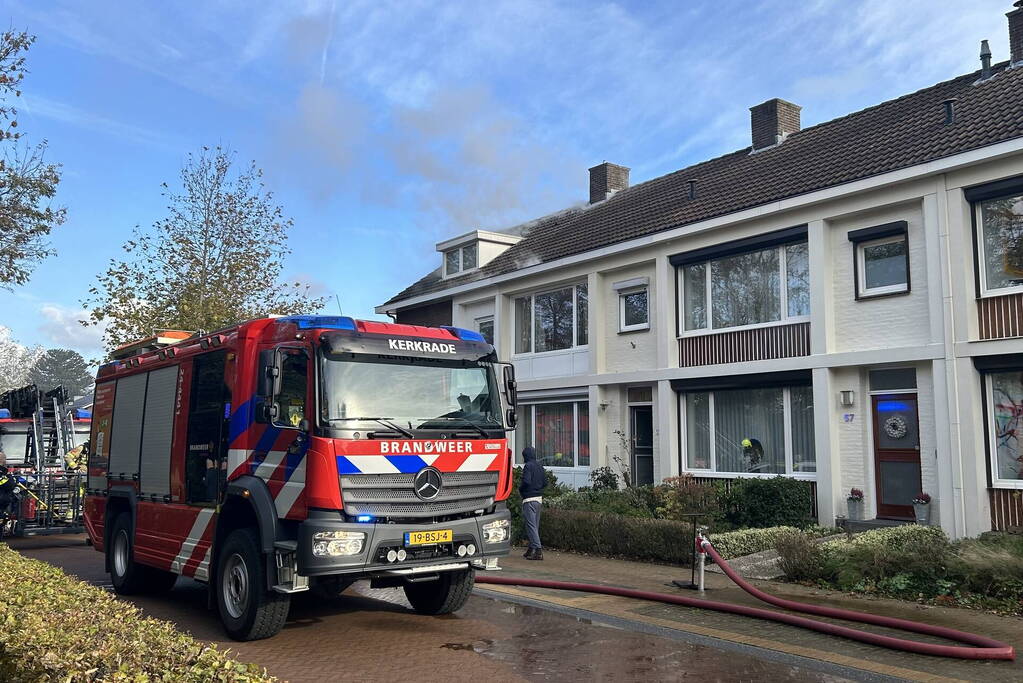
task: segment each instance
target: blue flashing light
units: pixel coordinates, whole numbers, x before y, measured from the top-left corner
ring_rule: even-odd
[[[300,329],[332,329],[352,331],[357,331],[356,323],[353,318],[346,316],[327,316],[302,315],[298,316],[290,316],[278,318],[276,322],[293,323]]]
[[[895,400],[883,400],[878,402],[877,406],[879,412],[885,412],[908,411],[910,408],[907,402]]]
[[[360,523],[365,523],[374,521],[372,515],[363,514],[356,517],[356,521]]]
[[[0,419],[10,419],[11,417],[11,413],[9,409],[3,408],[1,409],[0,410]]]
[[[462,341],[473,341],[486,343],[485,338],[478,332],[466,329],[449,326],[442,326],[442,328],[450,332]]]

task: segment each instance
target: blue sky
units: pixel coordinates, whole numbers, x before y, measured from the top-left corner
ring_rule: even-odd
[[[801,104],[803,125],[812,125],[978,68],[979,40],[989,38],[996,62],[1007,58],[1006,0],[871,0],[651,2],[628,3],[379,1],[92,3],[15,0],[4,4],[12,26],[36,34],[18,117],[27,141],[49,140],[49,159],[64,164],[58,202],[68,208],[69,220],[51,236],[58,254],[40,265],[29,285],[0,295],[0,320],[21,343],[75,348],[94,358],[99,354],[99,330],[80,328],[81,298],[136,225],[147,227],[166,213],[159,183],[176,181],[185,154],[204,145],[229,145],[264,169],[268,185],[295,225],[286,272],[323,294],[339,295],[346,314],[375,318],[372,308],[439,264],[435,242],[474,228],[498,229],[586,200],[588,167],[605,159],[631,167],[633,184],[749,144],[749,107],[774,96]]]

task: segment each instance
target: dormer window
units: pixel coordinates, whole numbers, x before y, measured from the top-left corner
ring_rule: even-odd
[[[476,230],[436,244],[436,250],[442,254],[443,278],[449,278],[480,269],[505,250],[521,240],[521,236]]]
[[[451,249],[444,252],[445,266],[445,275],[449,277],[458,273],[476,268],[478,259],[477,243],[473,243],[462,247]]]

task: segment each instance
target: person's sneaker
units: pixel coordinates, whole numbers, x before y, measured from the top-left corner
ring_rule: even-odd
[[[543,559],[542,550],[538,549],[531,554],[527,556],[526,559],[533,560],[537,560],[542,561]]]
[[[534,550],[532,547],[528,547],[526,551],[523,556],[526,559],[531,559],[534,552]]]

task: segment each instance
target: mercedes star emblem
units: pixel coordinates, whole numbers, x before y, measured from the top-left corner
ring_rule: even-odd
[[[414,478],[414,491],[417,497],[425,501],[433,500],[439,495],[442,485],[442,475],[438,470],[432,467],[426,467],[418,472]]]

